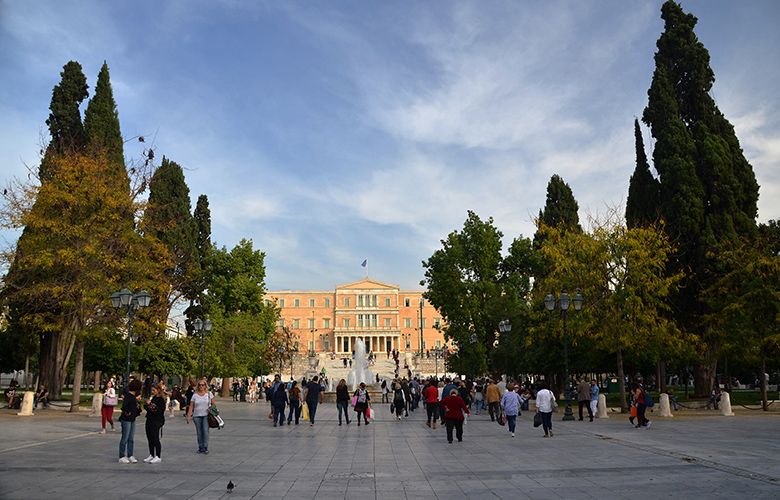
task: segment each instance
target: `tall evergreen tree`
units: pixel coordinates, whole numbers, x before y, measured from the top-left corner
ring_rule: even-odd
[[[712,279],[716,264],[712,257],[723,243],[735,241],[739,234],[750,236],[757,234],[756,224],[758,187],[752,168],[744,156],[732,126],[719,110],[710,94],[715,78],[709,63],[709,53],[693,32],[697,18],[683,11],[679,3],[669,0],[662,7],[662,18],[665,22],[664,31],[657,42],[656,65],[643,118],[656,141],[653,156],[654,166],[660,180],[660,213],[671,241],[676,243],[677,251],[671,262],[673,272],[682,270],[686,277],[675,299],[681,328],[701,339],[702,362],[695,367],[695,390],[698,395],[706,394],[713,383],[718,341],[710,336],[711,329],[701,320],[708,313],[700,294]]]
[[[200,195],[197,201],[193,216],[197,228],[196,245],[199,267],[199,272],[197,277],[192,280],[191,289],[187,295],[190,301],[190,305],[185,311],[188,332],[192,333],[192,326],[194,321],[198,318],[205,318],[205,313],[203,303],[203,296],[206,286],[204,277],[208,266],[207,261],[212,250],[211,233],[211,222],[209,204],[208,199],[206,195]]]
[[[123,151],[123,142],[117,108],[110,81],[109,69],[105,61],[98,75],[94,96],[90,100],[85,112],[84,123],[84,130],[87,143],[90,148],[97,149],[104,151],[106,156],[114,161],[111,162],[116,165],[116,173],[121,183],[130,185],[125,168],[125,161]]]
[[[578,213],[579,206],[569,185],[559,175],[554,174],[548,183],[545,208],[540,212],[537,226],[542,225],[549,227],[561,227],[573,229],[577,231],[581,231]]]
[[[88,86],[81,66],[78,62],[70,61],[63,67],[60,83],[53,88],[50,106],[50,115],[46,122],[49,128],[51,139],[49,146],[49,151],[60,154],[71,151],[80,151],[85,142],[84,129],[80,109],[81,102],[88,97]]]
[[[630,179],[625,217],[628,228],[644,227],[655,222],[658,216],[660,201],[660,182],[652,175],[645,150],[638,119],[635,120],[636,168]]]
[[[149,200],[145,215],[144,224],[147,230],[163,243],[168,250],[173,264],[167,271],[170,285],[170,289],[167,300],[168,307],[165,313],[166,317],[174,303],[181,298],[186,296],[191,287],[193,277],[197,276],[200,268],[196,247],[197,229],[196,224],[190,212],[189,188],[186,184],[182,168],[178,164],[163,157],[160,167],[156,169],[149,186]]]

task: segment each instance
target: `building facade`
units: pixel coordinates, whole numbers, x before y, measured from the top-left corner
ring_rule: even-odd
[[[372,350],[377,353],[395,349],[404,352],[426,351],[435,348],[447,347],[440,329],[442,321],[437,311],[422,298],[423,290],[415,291],[400,290],[399,286],[390,285],[366,278],[360,281],[336,287],[333,291],[267,291],[266,298],[267,304],[276,301],[281,310],[280,328],[287,328],[298,341],[298,352],[334,352],[338,354],[351,353],[355,348],[355,342],[359,338],[365,342],[367,351]]]

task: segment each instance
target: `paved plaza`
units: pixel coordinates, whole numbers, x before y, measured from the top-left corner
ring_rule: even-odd
[[[464,442],[447,444],[444,428],[428,429],[422,408],[400,422],[390,417],[388,405],[373,404],[377,414],[370,426],[338,425],[335,403],[320,406],[315,425],[272,427],[267,403],[249,404],[216,399],[227,427],[210,431],[210,455],[198,455],[195,431],[179,413],[164,426],[162,464],[148,465],[139,460],[149,455],[141,416],[134,441],[138,464],[124,465],[117,462],[120,431],[99,434],[100,421],[84,412],[75,415],[53,410],[38,410],[33,417],[21,417],[9,410],[0,411],[0,499],[76,499],[111,498],[134,499],[343,499],[493,499],[754,498],[780,498],[780,439],[777,432],[779,414],[742,410],[733,418],[719,416],[716,412],[679,414],[674,418],[651,418],[653,425],[647,430],[635,430],[624,416],[613,413],[608,420],[560,422],[561,414],[554,414],[554,437],[543,440],[541,428],[533,429],[530,411],[518,419],[518,436],[513,438],[486,415],[474,416],[466,424]],[[231,495],[225,490],[229,480],[236,485]]]

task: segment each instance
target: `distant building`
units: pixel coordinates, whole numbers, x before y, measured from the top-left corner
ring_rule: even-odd
[[[275,299],[281,310],[280,328],[285,327],[298,337],[298,351],[350,353],[355,349],[355,342],[360,337],[366,344],[366,350],[372,350],[377,353],[395,349],[410,352],[446,346],[440,328],[442,321],[437,311],[421,297],[424,290],[410,291],[400,290],[399,286],[390,285],[367,278],[357,282],[339,286],[332,291],[267,291],[265,299],[269,305]],[[420,326],[422,326],[422,341],[420,337]]]

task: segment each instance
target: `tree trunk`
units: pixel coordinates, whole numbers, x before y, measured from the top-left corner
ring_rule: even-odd
[[[710,396],[715,380],[716,362],[712,361],[707,364],[698,363],[694,365],[694,397],[701,398]]]
[[[768,403],[767,391],[766,370],[766,353],[764,348],[762,346],[761,353],[761,367],[760,378],[761,382],[762,404],[762,408],[765,412],[769,410]]]
[[[26,356],[25,363],[25,377],[24,379],[25,391],[29,390],[29,356]]]
[[[70,412],[79,412],[80,395],[80,391],[82,383],[84,352],[84,340],[77,342],[75,363],[73,385],[72,398]]]
[[[41,337],[40,341],[39,360],[40,383],[47,387],[52,400],[57,400],[61,399],[64,379],[61,372],[58,368],[59,364],[57,361],[58,349],[61,333],[59,332],[45,332]]]
[[[224,398],[229,398],[230,396],[230,386],[232,382],[232,378],[226,377],[224,378],[223,379],[222,386],[220,396]]]
[[[617,373],[618,377],[620,398],[621,408],[621,413],[625,413],[629,411],[627,402],[626,397],[626,392],[624,372],[622,353],[622,349],[617,349],[616,353],[617,363]]]
[[[656,389],[661,393],[666,392],[666,380],[665,361],[662,360],[657,363],[656,370]]]
[[[94,379],[93,390],[96,391],[100,391],[100,388],[102,373],[99,369],[98,371],[96,371],[94,375]]]

